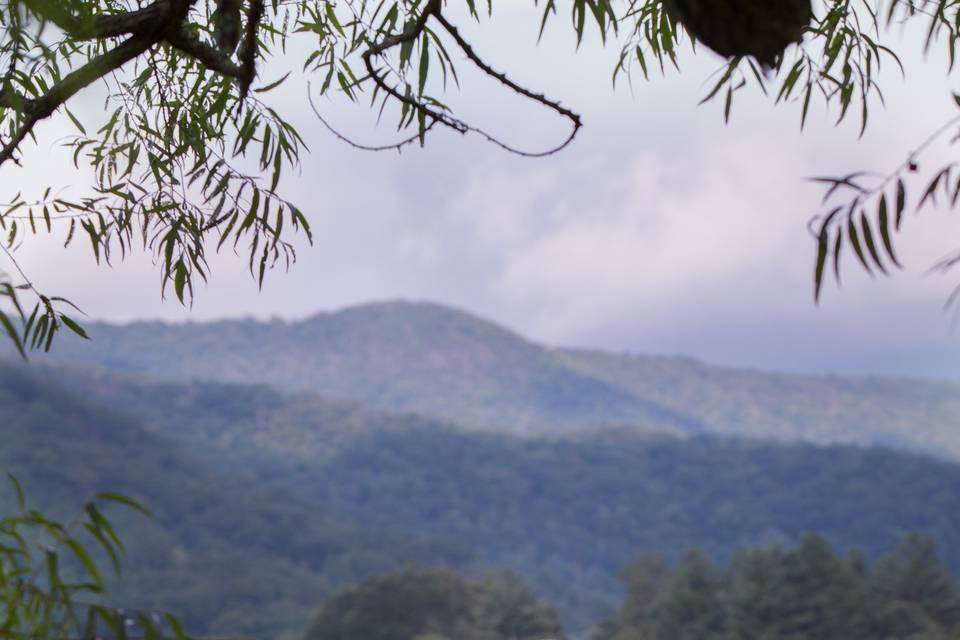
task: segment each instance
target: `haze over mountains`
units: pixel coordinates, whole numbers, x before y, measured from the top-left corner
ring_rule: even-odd
[[[960,455],[960,384],[926,381],[803,376],[716,367],[685,358],[652,357],[545,347],[477,317],[442,306],[422,303],[393,302],[359,306],[297,322],[240,320],[178,325],[149,322],[124,325],[93,324],[88,327],[93,343],[64,339],[51,356],[58,361],[94,364],[113,370],[178,380],[196,379],[265,384],[284,391],[307,391],[393,411],[409,411],[450,419],[464,426],[513,433],[556,433],[585,428],[632,426],[681,434],[712,433],[823,443],[884,444],[955,457]]]
[[[622,595],[615,574],[642,552],[661,552],[672,558],[695,546],[723,563],[741,547],[758,544],[794,544],[805,532],[819,532],[840,548],[859,547],[873,557],[891,550],[906,531],[921,531],[939,540],[949,567],[960,571],[960,464],[884,449],[768,443],[708,436],[678,437],[625,428],[536,437],[462,430],[452,423],[410,414],[396,414],[306,394],[286,395],[268,387],[221,383],[148,381],[136,376],[0,363],[0,419],[4,436],[0,467],[18,474],[35,505],[67,515],[97,490],[122,491],[142,501],[158,514],[155,523],[127,517],[119,526],[129,544],[124,583],[114,595],[118,604],[175,610],[196,634],[239,634],[292,640],[299,637],[313,612],[332,588],[408,564],[446,565],[476,576],[499,567],[523,571],[539,593],[557,606],[569,630],[579,632],[613,612]]]
[[[615,574],[642,552],[655,551],[674,557],[693,546],[724,562],[747,544],[793,544],[806,532],[820,532],[840,549],[857,547],[876,558],[911,530],[936,537],[952,570],[960,572],[960,463],[960,386],[946,383],[785,375],[720,368],[689,360],[548,348],[462,312],[430,304],[388,303],[362,306],[297,322],[229,321],[205,324],[88,325],[93,342],[66,341],[28,366],[0,359],[0,469],[16,472],[40,506],[68,509],[97,489],[127,492],[155,509],[156,522],[123,521],[132,540],[121,602],[177,610],[196,633],[246,634],[292,640],[299,637],[317,606],[332,588],[407,564],[446,565],[475,576],[502,566],[519,570],[559,609],[569,629],[578,633],[613,612],[622,595]]]

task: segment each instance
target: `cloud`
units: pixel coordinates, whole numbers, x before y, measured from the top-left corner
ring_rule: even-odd
[[[876,110],[866,136],[858,141],[856,125],[832,128],[832,118],[815,108],[802,136],[798,130],[798,105],[774,107],[756,92],[736,99],[731,126],[722,126],[719,104],[695,106],[707,89],[705,79],[720,63],[712,56],[680,61],[684,72],[611,92],[610,73],[618,51],[589,42],[577,53],[564,24],[551,26],[541,46],[535,44],[538,13],[527,5],[510,4],[481,26],[464,23],[464,30],[500,70],[582,112],[587,125],[573,145],[559,155],[534,161],[510,156],[474,137],[441,132],[424,149],[408,148],[403,155],[361,153],[334,140],[312,118],[302,88],[282,87],[276,94],[314,150],[282,187],[311,219],[317,244],[298,243],[299,261],[290,273],[272,272],[262,293],[248,275],[244,256],[219,255],[210,287],[201,287],[192,310],[159,298],[159,276],[149,257],[138,256],[113,269],[94,266],[84,244],[64,252],[61,238],[29,240],[18,253],[31,277],[45,289],[77,301],[94,316],[119,320],[147,317],[202,319],[242,315],[295,317],[368,300],[398,297],[428,299],[463,307],[506,324],[536,339],[642,352],[685,353],[736,364],[821,371],[873,371],[960,375],[959,342],[939,308],[953,281],[923,276],[932,259],[952,249],[956,219],[941,211],[910,219],[897,247],[909,269],[893,278],[870,280],[847,258],[842,290],[831,285],[819,310],[811,297],[812,243],[805,225],[819,205],[820,190],[804,182],[804,177],[862,169],[889,170],[936,125],[955,110],[932,63],[913,62],[907,81],[890,77],[886,110]],[[526,148],[547,147],[565,134],[564,123],[460,66],[464,92],[449,99],[462,116]],[[4,170],[0,191],[85,181],[50,148],[70,127],[63,119],[43,124],[40,146],[26,158],[24,169]],[[390,124],[373,130],[375,115],[353,105],[320,102],[321,109],[340,127],[366,142],[386,142],[396,137]],[[99,109],[95,95],[78,108]],[[496,47],[484,34],[497,33]]]

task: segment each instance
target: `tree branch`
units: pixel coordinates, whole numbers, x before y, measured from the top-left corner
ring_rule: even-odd
[[[241,100],[245,98],[256,75],[256,59],[258,51],[258,29],[265,10],[263,0],[251,0],[247,15],[246,29],[239,56],[241,60],[240,91]]]
[[[446,20],[441,11],[441,0],[429,0],[423,11],[411,25],[401,33],[390,36],[378,43],[370,46],[362,55],[367,72],[377,86],[395,99],[432,119],[428,127],[421,126],[420,137],[437,122],[462,134],[473,132],[510,153],[526,157],[541,157],[554,154],[565,148],[573,141],[583,124],[579,115],[542,95],[534,93],[510,80],[506,75],[491,68],[477,55],[470,44],[463,39],[456,27]],[[455,41],[467,57],[482,71],[517,93],[549,108],[570,120],[572,124],[572,130],[565,140],[553,148],[540,152],[527,152],[511,146],[482,130],[453,117],[401,92],[390,86],[373,66],[372,57],[382,54],[389,49],[418,38],[426,27],[426,23],[431,16],[435,17]],[[403,140],[399,146],[409,143]],[[398,148],[394,145],[385,148]],[[337,137],[343,137],[335,131]],[[350,143],[357,147],[363,146]],[[324,122],[328,128],[333,129]]]
[[[73,39],[80,40],[99,39],[132,35],[141,35],[155,33],[168,24],[178,2],[174,0],[159,0],[141,9],[114,14],[95,16],[91,18],[77,18],[55,0],[25,0],[28,8],[43,19],[53,23]]]
[[[115,48],[91,60],[86,64],[66,76],[58,83],[52,86],[47,93],[37,99],[26,99],[22,96],[10,96],[0,93],[0,104],[13,109],[23,114],[24,118],[10,140],[0,151],[0,165],[11,159],[16,150],[25,137],[30,134],[36,123],[48,117],[68,100],[81,90],[106,74],[117,69],[146,51],[157,41],[154,37],[138,35],[130,38]]]
[[[190,35],[183,30],[177,31],[171,30],[164,38],[169,44],[199,61],[208,68],[225,76],[238,79],[243,77],[243,69],[216,48]]]

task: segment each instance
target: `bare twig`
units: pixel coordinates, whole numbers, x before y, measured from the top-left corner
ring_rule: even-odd
[[[492,77],[515,92],[529,99],[548,107],[571,121],[572,129],[567,139],[552,149],[543,152],[533,153],[521,151],[508,146],[477,129],[471,129],[482,135],[492,142],[512,153],[528,157],[540,157],[550,155],[560,151],[571,143],[582,126],[582,122],[579,115],[541,94],[536,94],[510,80],[504,73],[498,72],[485,63],[475,52],[472,47],[460,34],[457,28],[453,25],[438,11],[435,15],[436,19],[452,37],[467,57],[488,76]]]
[[[414,143],[420,140],[421,136],[419,132],[398,142],[375,146],[360,144],[349,138],[341,133],[330,124],[320,113],[314,102],[308,84],[308,100],[311,107],[317,118],[331,134],[343,142],[354,148],[365,151],[377,152],[394,150],[399,151],[404,147]],[[425,134],[431,130],[439,121],[434,118],[425,128],[423,133]]]
[[[568,146],[574,139],[583,124],[579,115],[540,94],[536,94],[512,81],[504,74],[495,70],[482,60],[454,26],[442,14],[441,0],[429,0],[421,14],[403,32],[390,36],[371,46],[361,55],[369,76],[379,88],[400,102],[429,118],[432,122],[427,126],[421,125],[421,131],[414,137],[396,144],[369,148],[375,151],[397,149],[423,136],[430,129],[438,123],[462,134],[475,133],[510,153],[526,157],[541,157],[554,154]],[[480,128],[471,125],[408,95],[398,91],[396,87],[390,85],[373,65],[372,58],[381,55],[390,49],[416,39],[422,34],[430,17],[434,17],[452,37],[467,57],[482,71],[517,93],[549,108],[570,120],[573,128],[564,141],[552,148],[541,152],[526,152],[505,143]],[[367,148],[348,139],[335,130],[317,114],[322,123],[339,138],[358,148]]]

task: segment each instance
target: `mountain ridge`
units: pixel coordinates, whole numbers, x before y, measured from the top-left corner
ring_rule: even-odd
[[[649,356],[543,346],[497,324],[461,311],[433,303],[395,301],[360,305],[295,321],[226,320],[207,323],[167,324],[154,321],[121,325],[93,323],[88,328],[95,341],[65,340],[55,347],[51,360],[94,364],[125,372],[143,372],[174,380],[200,379],[271,385],[286,392],[305,391],[356,402],[374,408],[436,416],[473,428],[520,433],[555,433],[593,428],[635,426],[676,433],[711,433],[827,443],[882,444],[960,458],[960,435],[953,427],[960,419],[960,384],[907,379],[778,373],[718,366],[687,357]]]

